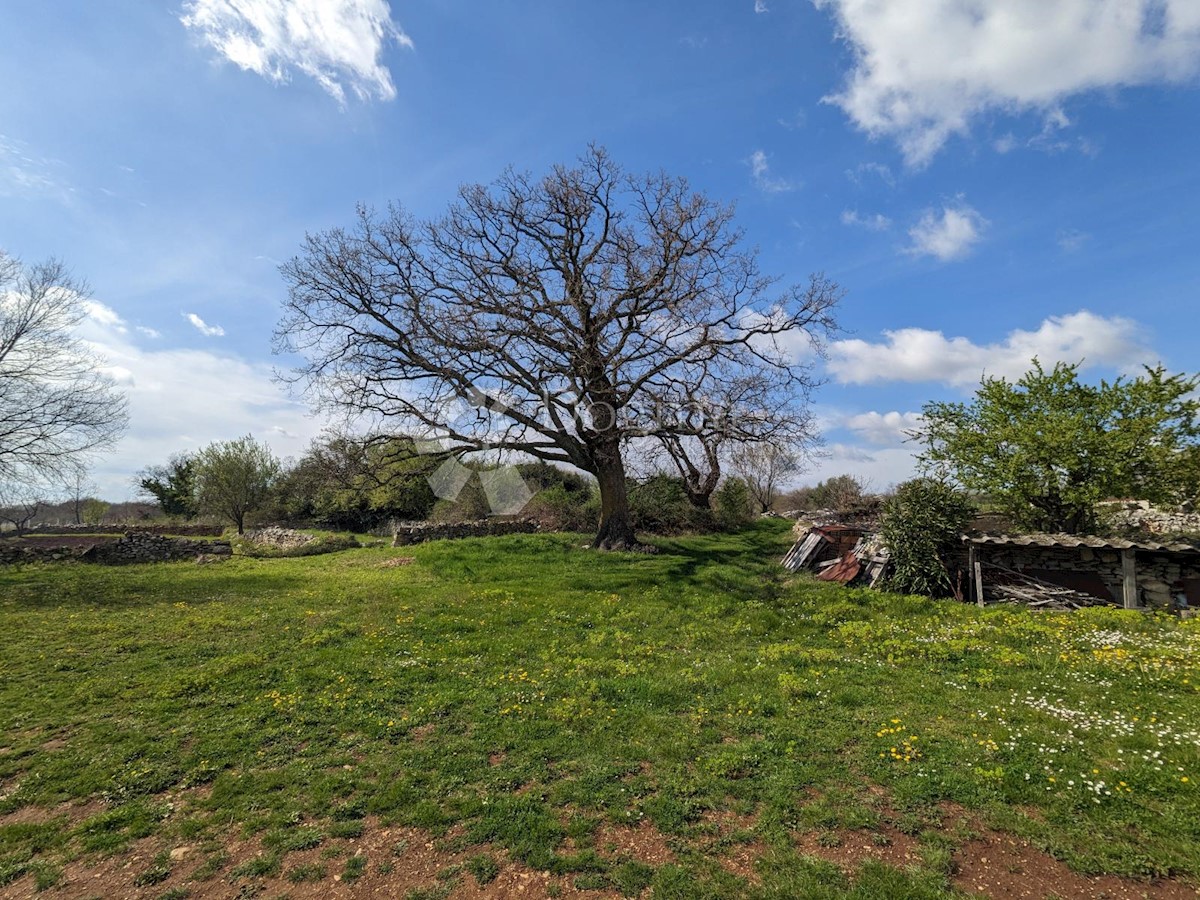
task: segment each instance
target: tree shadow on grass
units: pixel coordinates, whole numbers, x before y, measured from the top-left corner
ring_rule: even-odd
[[[248,569],[235,563],[218,563],[202,566],[191,562],[157,563],[122,566],[73,563],[43,564],[0,568],[0,608],[11,605],[28,610],[91,607],[118,609],[158,606],[183,602],[193,606],[234,599],[252,600],[265,594],[291,591],[311,582],[311,576],[298,569],[289,572],[282,567]]]

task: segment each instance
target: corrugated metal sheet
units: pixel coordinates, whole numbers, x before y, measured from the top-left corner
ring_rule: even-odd
[[[963,536],[964,542],[979,545],[1075,549],[1084,548],[1104,550],[1125,550],[1130,549],[1151,552],[1185,553],[1200,556],[1200,548],[1183,542],[1161,543],[1148,541],[1139,542],[1090,536],[1059,534],[1037,534],[1015,535],[981,534]]]
[[[858,575],[861,569],[861,565],[854,552],[850,551],[834,564],[816,575],[816,579],[846,584],[852,582]]]

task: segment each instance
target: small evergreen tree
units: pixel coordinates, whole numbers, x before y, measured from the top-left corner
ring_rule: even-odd
[[[732,530],[748,524],[754,518],[754,500],[749,487],[743,479],[736,477],[725,478],[717,489],[714,496],[717,520],[721,527]]]

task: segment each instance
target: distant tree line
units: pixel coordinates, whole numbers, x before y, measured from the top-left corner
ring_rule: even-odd
[[[429,451],[411,437],[329,434],[313,441],[301,458],[285,463],[275,457],[268,446],[251,436],[173,455],[166,463],[145,468],[136,478],[139,493],[156,502],[163,515],[187,520],[202,515],[220,517],[242,530],[249,521],[287,523],[363,533],[382,530],[397,521],[476,521],[496,513],[484,487],[490,475],[502,469],[515,473],[529,493],[529,499],[512,513],[537,519],[548,528],[581,531],[595,529],[601,513],[598,484],[589,474],[537,460],[503,464]],[[758,503],[748,482],[739,476],[724,476],[712,493],[710,504],[698,505],[683,478],[662,469],[627,484],[634,527],[653,534],[698,531],[743,525],[757,512]],[[452,496],[437,496],[438,469],[449,464],[460,466],[462,483]]]

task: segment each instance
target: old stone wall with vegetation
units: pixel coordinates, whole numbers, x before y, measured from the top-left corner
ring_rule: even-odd
[[[393,546],[405,546],[434,540],[531,533],[539,531],[538,523],[528,520],[503,520],[489,519],[467,523],[419,523],[397,527],[394,533]]]

